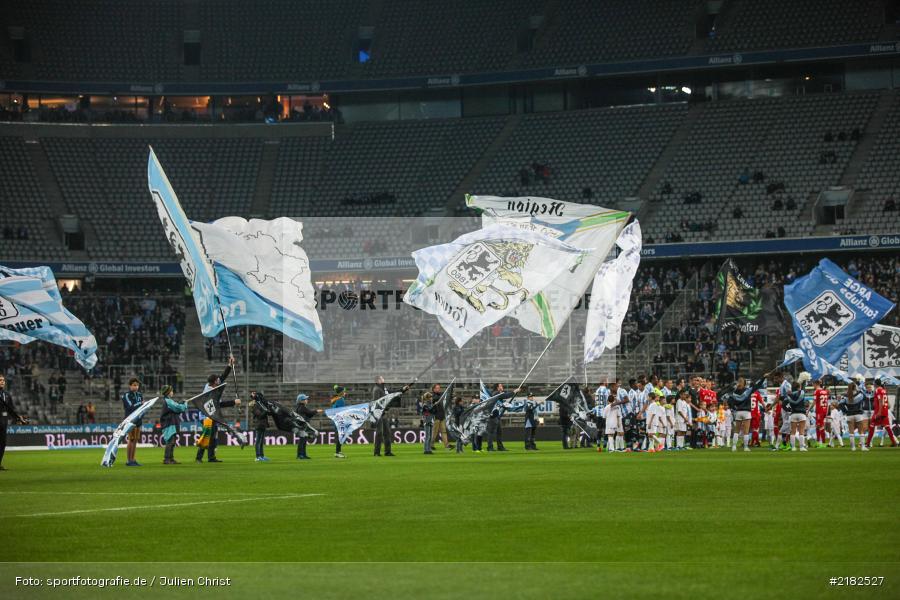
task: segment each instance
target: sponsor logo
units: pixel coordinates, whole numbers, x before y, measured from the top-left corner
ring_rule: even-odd
[[[870,53],[879,53],[900,52],[900,42],[895,43],[882,43],[874,44],[870,45],[869,50]]]
[[[874,235],[869,238],[868,242],[869,246],[874,247],[880,246],[879,245],[880,241],[878,237]]]

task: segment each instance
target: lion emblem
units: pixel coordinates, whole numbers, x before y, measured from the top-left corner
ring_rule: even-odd
[[[449,288],[481,314],[489,307],[502,311],[507,309],[511,298],[519,296],[521,303],[528,295],[528,290],[523,287],[522,270],[534,245],[525,242],[493,241],[481,241],[469,246],[454,260],[447,267],[447,272],[450,277]]]

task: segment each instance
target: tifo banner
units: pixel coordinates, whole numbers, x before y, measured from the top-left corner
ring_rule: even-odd
[[[850,345],[895,307],[892,303],[850,276],[828,259],[823,259],[810,273],[785,287],[785,304],[792,318],[799,348],[804,352],[804,365],[814,378],[827,374],[833,365],[839,362],[842,355]]]

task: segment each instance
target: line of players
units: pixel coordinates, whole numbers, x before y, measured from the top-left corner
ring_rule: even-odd
[[[734,385],[716,391],[711,380],[694,377],[688,386],[682,379],[675,385],[672,380],[661,381],[655,376],[631,379],[627,388],[614,381],[601,385],[595,392],[596,402],[591,410],[599,431],[606,441],[606,450],[622,452],[676,450],[725,446],[736,452],[740,444],[747,453],[751,447],[760,445],[760,438],[763,433],[772,450],[782,449],[805,452],[814,439],[818,447],[844,445],[843,434],[848,432],[851,450],[868,451],[878,430],[890,437],[893,446],[897,444],[893,429],[893,417],[886,389],[880,380],[851,382],[843,395],[834,397],[822,381],[814,381],[812,390],[805,389],[810,375],[802,372],[793,383],[781,373],[769,373],[749,386],[745,378],[739,378]],[[574,423],[560,415],[565,447],[592,444]],[[771,376],[777,391],[773,397],[767,395],[767,376]]]

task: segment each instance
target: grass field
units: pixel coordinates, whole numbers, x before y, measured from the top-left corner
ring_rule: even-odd
[[[877,448],[866,454],[828,448],[802,453],[703,451],[655,454],[600,454],[590,450],[559,451],[557,444],[544,443],[539,453],[512,452],[461,456],[439,450],[432,456],[421,455],[421,446],[395,446],[396,458],[372,458],[371,447],[349,446],[346,461],[332,458],[331,447],[311,447],[312,461],[295,461],[293,448],[268,448],[271,463],[254,463],[252,449],[221,448],[222,464],[194,464],[192,449],[176,449],[181,466],[162,466],[162,449],[140,449],[143,468],[100,468],[101,450],[8,453],[0,477],[0,598],[151,597],[165,591],[157,578],[153,588],[61,588],[15,586],[15,577],[136,576],[232,577],[231,586],[205,591],[218,597],[381,598],[661,598],[900,597],[899,450]],[[847,588],[828,585],[832,576],[884,576],[883,586]],[[202,589],[182,587],[177,595],[195,595]]]

